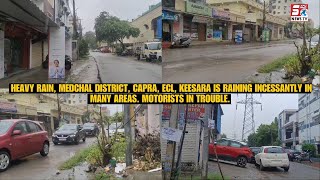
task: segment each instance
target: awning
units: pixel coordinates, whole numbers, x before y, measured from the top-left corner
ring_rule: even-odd
[[[0,113],[17,113],[17,108],[15,103],[7,102],[0,102]]]
[[[1,0],[0,12],[0,16],[5,17],[3,18],[7,21],[20,22],[33,27],[43,32],[47,32],[47,28],[50,27],[58,27],[58,25],[43,12],[32,2],[29,0]]]

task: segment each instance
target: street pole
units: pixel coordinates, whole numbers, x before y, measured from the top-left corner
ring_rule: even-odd
[[[74,30],[73,28],[74,32],[73,31],[74,35],[74,39],[77,39],[77,24],[76,20],[77,22],[76,13],[75,4],[75,0],[73,0],[73,26]]]
[[[174,170],[173,171],[175,156],[176,142],[170,141],[167,142],[165,161],[164,164],[164,174],[163,176],[164,180],[171,180],[173,176]],[[179,105],[177,104],[173,104],[171,108],[171,113],[169,123],[169,127],[172,128],[177,129],[177,123],[178,117]]]
[[[187,122],[188,118],[188,104],[186,104],[185,116],[184,125],[182,137],[180,142],[178,156],[176,164],[176,168],[175,172],[176,172],[174,177],[176,177],[173,179],[178,179],[180,173],[181,165],[180,167],[181,163],[181,158],[182,150],[184,142],[186,131]]]
[[[126,150],[126,165],[127,167],[132,165],[133,164],[132,155],[132,142],[131,125],[130,109],[130,105],[125,104],[124,107],[124,123],[126,142],[127,145]]]
[[[263,31],[265,28],[266,14],[266,7],[265,0],[264,0],[264,4],[263,13]]]
[[[210,132],[208,125],[208,121],[210,116],[211,110],[211,105],[205,105],[205,113],[204,122],[204,126],[203,131],[204,129],[203,137],[202,154],[202,168],[201,179],[205,180],[208,179],[208,164],[209,154]]]

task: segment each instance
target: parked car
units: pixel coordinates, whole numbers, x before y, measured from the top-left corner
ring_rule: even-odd
[[[111,50],[108,48],[102,48],[101,47],[100,52],[105,53],[111,53]]]
[[[95,123],[85,123],[83,126],[83,130],[85,131],[87,136],[98,136],[99,134],[99,128],[97,124]]]
[[[251,160],[250,161],[251,163],[255,163],[255,155],[257,155],[260,151],[261,147],[250,147],[251,150],[253,154]]]
[[[71,143],[78,144],[82,139],[84,143],[86,140],[86,132],[85,132],[80,124],[66,124],[62,126],[52,135],[52,140],[55,145],[56,145],[60,143]]]
[[[307,41],[310,43],[310,47],[313,48],[314,48],[318,45],[319,41],[319,35],[317,35],[313,37],[312,36],[311,41]]]
[[[38,122],[22,119],[12,119],[8,120],[0,120],[0,171],[1,173],[9,168],[12,161],[40,152],[41,156],[47,156],[49,152],[49,143],[48,134]]]
[[[255,156],[256,165],[259,166],[261,171],[265,169],[267,167],[279,167],[283,168],[286,172],[289,170],[290,164],[288,156],[286,152],[282,147],[278,146],[265,146],[261,147],[260,153]]]
[[[289,160],[289,161],[293,161],[295,159],[295,155],[301,154],[302,153],[295,150],[289,149],[285,149],[286,152],[288,156]]]
[[[216,152],[219,159],[234,162],[236,162],[238,166],[243,167],[247,166],[247,162],[251,160],[252,156],[252,152],[250,148],[248,147],[246,143],[235,140],[223,138],[213,143],[209,144],[209,157],[213,159],[216,159],[214,148],[215,147],[216,148]]]
[[[65,68],[66,70],[70,70],[72,66],[72,62],[70,56],[66,55],[65,56]],[[42,62],[42,66],[44,69],[48,69],[49,63],[48,65],[49,59],[47,54],[46,59],[46,60]]]

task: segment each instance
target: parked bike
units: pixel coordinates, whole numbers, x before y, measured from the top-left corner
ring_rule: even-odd
[[[191,38],[187,37],[184,37],[179,34],[174,34],[173,39],[173,41],[171,47],[172,48],[177,46],[178,47],[189,47],[191,43]]]
[[[302,161],[308,161],[312,163],[311,156],[311,151],[307,150],[309,151],[304,151],[298,154],[295,154],[295,160],[300,163]]]

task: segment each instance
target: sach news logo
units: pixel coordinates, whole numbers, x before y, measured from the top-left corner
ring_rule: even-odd
[[[299,22],[308,21],[308,4],[291,4],[291,21]]]

